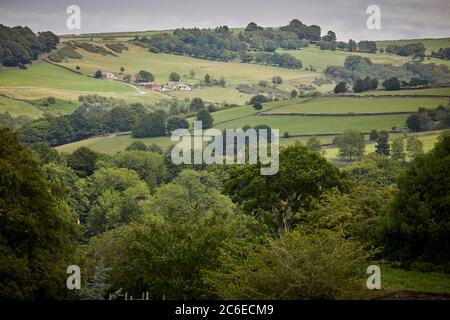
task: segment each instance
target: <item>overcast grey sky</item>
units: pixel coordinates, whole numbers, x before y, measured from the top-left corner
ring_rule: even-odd
[[[278,26],[287,24],[291,19],[296,18],[307,24],[316,24],[322,27],[322,34],[331,29],[336,32],[339,40],[384,39],[443,37],[450,37],[450,0],[270,0],[146,0],[41,0],[37,1],[23,0],[0,0],[0,23],[8,26],[27,25],[35,31],[50,30],[58,34],[171,29],[178,27],[213,27],[219,25],[227,25],[231,27],[245,26],[248,22],[253,21],[264,26]],[[81,8],[81,30],[74,32],[66,28],[66,8],[73,3]],[[381,7],[381,30],[368,30],[366,26],[367,15],[366,8],[373,4]]]

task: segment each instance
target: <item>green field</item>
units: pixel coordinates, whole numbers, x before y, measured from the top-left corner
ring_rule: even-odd
[[[44,112],[47,112],[53,115],[61,115],[70,114],[74,112],[77,108],[79,104],[78,101],[73,101],[57,99],[55,103],[46,105],[44,103],[48,100],[46,99],[38,99],[34,100],[27,101],[29,102]]]
[[[112,92],[119,93],[131,93],[137,91],[129,86],[118,82],[108,81],[86,77],[42,61],[34,62],[27,70],[19,69],[15,69],[0,73],[0,87],[29,87],[52,88],[62,90],[85,92],[99,92],[108,93]]]
[[[442,48],[450,47],[450,38],[438,38],[434,39],[417,39],[401,40],[397,40],[377,41],[377,45],[380,49],[381,47],[385,48],[391,44],[396,44],[403,45],[409,43],[417,43],[419,42],[424,44],[426,48],[426,55],[430,55],[432,51],[437,51]],[[450,67],[450,60],[445,60],[428,57],[424,60],[425,63],[429,63],[444,64]]]
[[[371,129],[384,130],[391,130],[392,127],[403,128],[407,117],[406,115],[393,115],[391,116],[370,116],[362,117],[358,116],[340,117],[300,117],[278,116],[251,116],[216,125],[217,129],[235,129],[244,127],[246,125],[255,126],[264,124],[269,126],[273,129],[279,129],[282,136],[286,131],[290,134],[307,134],[330,133],[340,133],[347,129],[353,129],[361,131],[370,131]]]
[[[23,101],[15,99],[10,98],[0,95],[0,114],[3,113],[8,112],[14,117],[21,116],[25,115],[31,118],[39,118],[43,113],[42,111],[30,103]]]
[[[402,45],[410,43],[417,43],[419,42],[424,44],[426,48],[427,52],[427,54],[429,54],[433,51],[437,51],[441,48],[450,47],[450,38],[435,38],[433,39],[414,39],[398,40],[394,40],[376,41],[377,43],[378,48],[385,48],[389,45],[391,44],[395,44]]]
[[[104,56],[77,49],[82,55],[83,59],[72,59],[60,64],[74,70],[79,65],[83,74],[92,74],[99,70],[106,72],[119,72],[120,68],[124,66],[124,73],[133,75],[142,70],[150,71],[155,76],[155,80],[161,83],[168,83],[170,73],[175,72],[180,74],[182,83],[195,84],[200,84],[207,74],[216,79],[224,78],[226,82],[226,88],[218,87],[195,88],[190,92],[172,92],[167,94],[178,99],[200,97],[207,101],[217,102],[242,103],[249,100],[249,95],[240,92],[235,89],[236,84],[255,84],[262,80],[270,81],[275,74],[281,76],[285,82],[283,86],[285,90],[292,90],[296,84],[311,84],[315,78],[320,77],[320,73],[252,64],[246,64],[235,62],[227,62],[213,61],[177,55],[161,53],[157,54],[151,53],[145,48],[126,43],[129,49],[122,52],[118,57],[110,56]],[[192,69],[196,75],[191,78],[189,74]],[[329,90],[329,87],[319,88]]]
[[[134,141],[140,140],[148,145],[154,143],[158,145],[163,148],[169,147],[172,143],[169,136],[162,137],[148,138],[142,138],[140,139],[134,138],[130,135],[123,135],[121,136],[97,137],[75,142],[68,144],[56,147],[56,151],[57,150],[61,152],[66,152],[70,153],[80,147],[88,147],[93,150],[107,154],[114,154],[118,151],[122,151],[130,144]]]
[[[390,134],[390,141],[401,136],[405,141],[407,136],[411,135],[415,135],[423,144],[424,151],[426,152],[434,148],[434,144],[436,143],[437,139],[442,132],[443,131],[437,131],[433,132],[424,132],[404,135],[403,133],[398,133]],[[325,148],[325,157],[330,160],[338,158],[339,150],[337,147]],[[375,142],[367,142],[365,150],[365,154],[372,153],[370,152],[375,152]],[[321,143],[327,143],[326,141]],[[366,139],[367,141],[367,136]]]
[[[443,293],[450,293],[450,274],[429,272],[425,273],[417,271],[409,271],[388,267],[382,267],[381,269],[382,287],[386,289],[392,288],[422,292]]]
[[[168,82],[170,73],[175,72],[179,73],[182,77],[181,81],[191,83],[199,83],[207,73],[218,80],[223,76],[229,85],[235,85],[241,83],[256,83],[260,80],[271,80],[272,76],[279,75],[285,80],[296,79],[304,79],[305,82],[313,80],[319,74],[310,72],[252,64],[244,64],[236,62],[221,62],[163,53],[151,53],[145,48],[127,44],[129,49],[122,52],[118,57],[110,56],[105,56],[88,52],[77,48],[83,57],[82,59],[69,59],[69,62],[61,64],[72,69],[79,65],[82,73],[89,74],[93,74],[96,70],[100,70],[110,72],[119,72],[120,67],[124,67],[125,73],[134,74],[141,70],[146,70],[151,72],[155,76],[155,80],[162,83]],[[192,69],[196,72],[195,76],[191,80],[189,73]]]
[[[394,98],[390,97],[382,98],[363,98],[327,97],[312,100],[305,103],[292,103],[288,102],[280,107],[274,108],[267,112],[268,114],[273,113],[303,113],[320,114],[324,113],[333,114],[364,113],[401,112],[416,112],[419,107],[428,108],[434,108],[440,105],[447,105],[449,101],[447,98]]]
[[[392,95],[415,95],[420,96],[427,95],[442,96],[446,96],[450,97],[450,87],[443,87],[441,88],[427,88],[423,89],[401,90],[388,91],[384,90],[375,90],[367,91],[360,93],[351,93],[353,94],[363,96],[368,96],[375,95],[373,96]]]
[[[251,95],[246,94],[238,91],[232,86],[230,85],[223,88],[218,86],[208,87],[203,88],[195,89],[191,91],[178,91],[169,93],[171,96],[181,100],[188,98],[193,99],[191,98],[199,97],[206,101],[219,102],[223,102],[239,104],[243,104],[250,100]]]
[[[407,57],[403,57],[391,54],[383,53],[378,53],[372,54],[368,53],[350,52],[339,50],[334,51],[328,50],[322,50],[314,45],[310,45],[309,47],[298,50],[279,50],[279,52],[286,52],[301,60],[304,67],[308,67],[312,65],[316,70],[320,72],[330,65],[339,66],[343,66],[346,58],[350,55],[358,55],[370,58],[373,63],[400,65],[411,61],[411,59]]]
[[[168,99],[169,97],[156,92],[143,93],[131,85],[115,81],[96,79],[78,74],[65,69],[43,61],[36,61],[27,69],[11,69],[0,72],[0,93],[8,96],[26,100],[40,99],[52,96],[62,99],[71,100],[77,100],[79,95],[94,94],[124,99],[133,102],[146,102],[151,103],[163,99]]]
[[[251,105],[245,105],[243,106],[235,107],[219,111],[212,113],[214,119],[214,123],[217,124],[229,121],[248,116],[254,115],[256,111]],[[268,111],[281,105],[288,103],[290,103],[286,101],[280,100],[281,101],[272,102],[263,104],[263,109],[260,111]],[[296,98],[298,99],[287,100],[293,103],[302,103],[308,99],[302,98]]]

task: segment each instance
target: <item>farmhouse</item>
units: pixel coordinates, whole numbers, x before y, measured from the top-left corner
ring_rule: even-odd
[[[154,83],[152,82],[139,82],[136,84],[140,87],[148,89],[153,89],[152,87]]]
[[[176,90],[185,91],[190,91],[192,90],[191,86],[184,84],[179,84],[175,85]]]
[[[140,82],[136,84],[140,87],[153,90],[154,91],[168,92],[173,91],[191,91],[192,87],[189,85],[184,84],[168,85],[164,85],[160,84],[157,82]]]
[[[111,80],[115,78],[115,74],[114,73],[102,72],[102,78]]]
[[[152,90],[156,91],[160,91],[162,89],[162,85],[156,82],[153,82],[151,88]]]

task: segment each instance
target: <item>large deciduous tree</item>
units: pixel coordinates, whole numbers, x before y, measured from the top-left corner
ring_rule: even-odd
[[[233,201],[242,205],[243,210],[248,214],[259,216],[262,220],[267,219],[268,223],[281,229],[289,229],[298,222],[302,211],[310,209],[312,200],[328,189],[336,187],[343,188],[344,184],[341,174],[338,169],[326,161],[323,157],[316,153],[309,152],[306,147],[298,144],[282,148],[279,155],[279,172],[275,175],[260,175],[261,164],[231,166],[229,174],[229,178],[225,185],[225,192],[230,195]]]
[[[407,265],[418,259],[440,264],[448,264],[450,260],[450,217],[449,213],[450,203],[450,133],[441,136],[434,149],[422,157],[417,158],[414,162],[413,166],[400,175],[398,182],[398,192],[394,201],[392,209],[386,220],[385,227],[385,249],[389,257],[399,260]]]
[[[65,287],[66,269],[69,264],[76,232],[76,216],[68,210],[67,206],[59,206],[57,197],[52,192],[51,186],[44,178],[42,168],[31,152],[18,142],[17,136],[8,129],[0,129],[0,298],[25,299],[55,299],[67,297],[67,288]]]

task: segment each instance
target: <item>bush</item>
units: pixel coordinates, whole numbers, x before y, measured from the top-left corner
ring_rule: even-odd
[[[382,85],[386,90],[391,91],[395,90],[399,90],[401,86],[400,83],[399,79],[397,77],[393,77],[386,80],[382,83]]]
[[[140,141],[141,140],[136,140],[127,146],[125,150],[128,151],[136,151],[138,150],[143,151],[147,151],[147,147],[144,142]]]
[[[253,104],[253,108],[257,111],[259,111],[263,109],[263,105],[261,103],[257,102],[258,103]]]
[[[259,244],[253,245],[240,243],[223,250],[220,259],[220,273],[207,272],[207,278],[214,290],[221,299],[330,299],[355,297],[362,288],[362,278],[365,271],[367,255],[358,243],[346,240],[332,232],[320,232],[309,234],[299,231],[294,231],[285,234],[274,240],[270,239],[263,245]]]
[[[47,98],[47,101],[49,105],[55,104],[57,102],[55,97],[51,96]]]
[[[340,82],[335,86],[334,91],[334,93],[337,94],[347,92],[347,86],[346,82]]]
[[[170,134],[174,131],[178,129],[187,129],[189,128],[189,124],[187,120],[184,117],[180,116],[173,116],[169,118],[166,125],[167,132]]]
[[[196,118],[197,121],[202,121],[202,125],[203,129],[207,129],[212,128],[213,124],[213,118],[209,112],[205,109],[203,109],[198,111]]]
[[[365,91],[366,91],[366,87],[364,81],[362,79],[358,78],[355,82],[353,86],[353,90],[355,93],[359,93]]]
[[[272,101],[272,98],[266,96],[261,94],[257,94],[250,99],[250,103],[251,105],[255,105],[257,103],[263,103]]]
[[[180,80],[181,78],[179,74],[175,72],[172,72],[169,77],[169,80],[175,82],[181,81]]]

